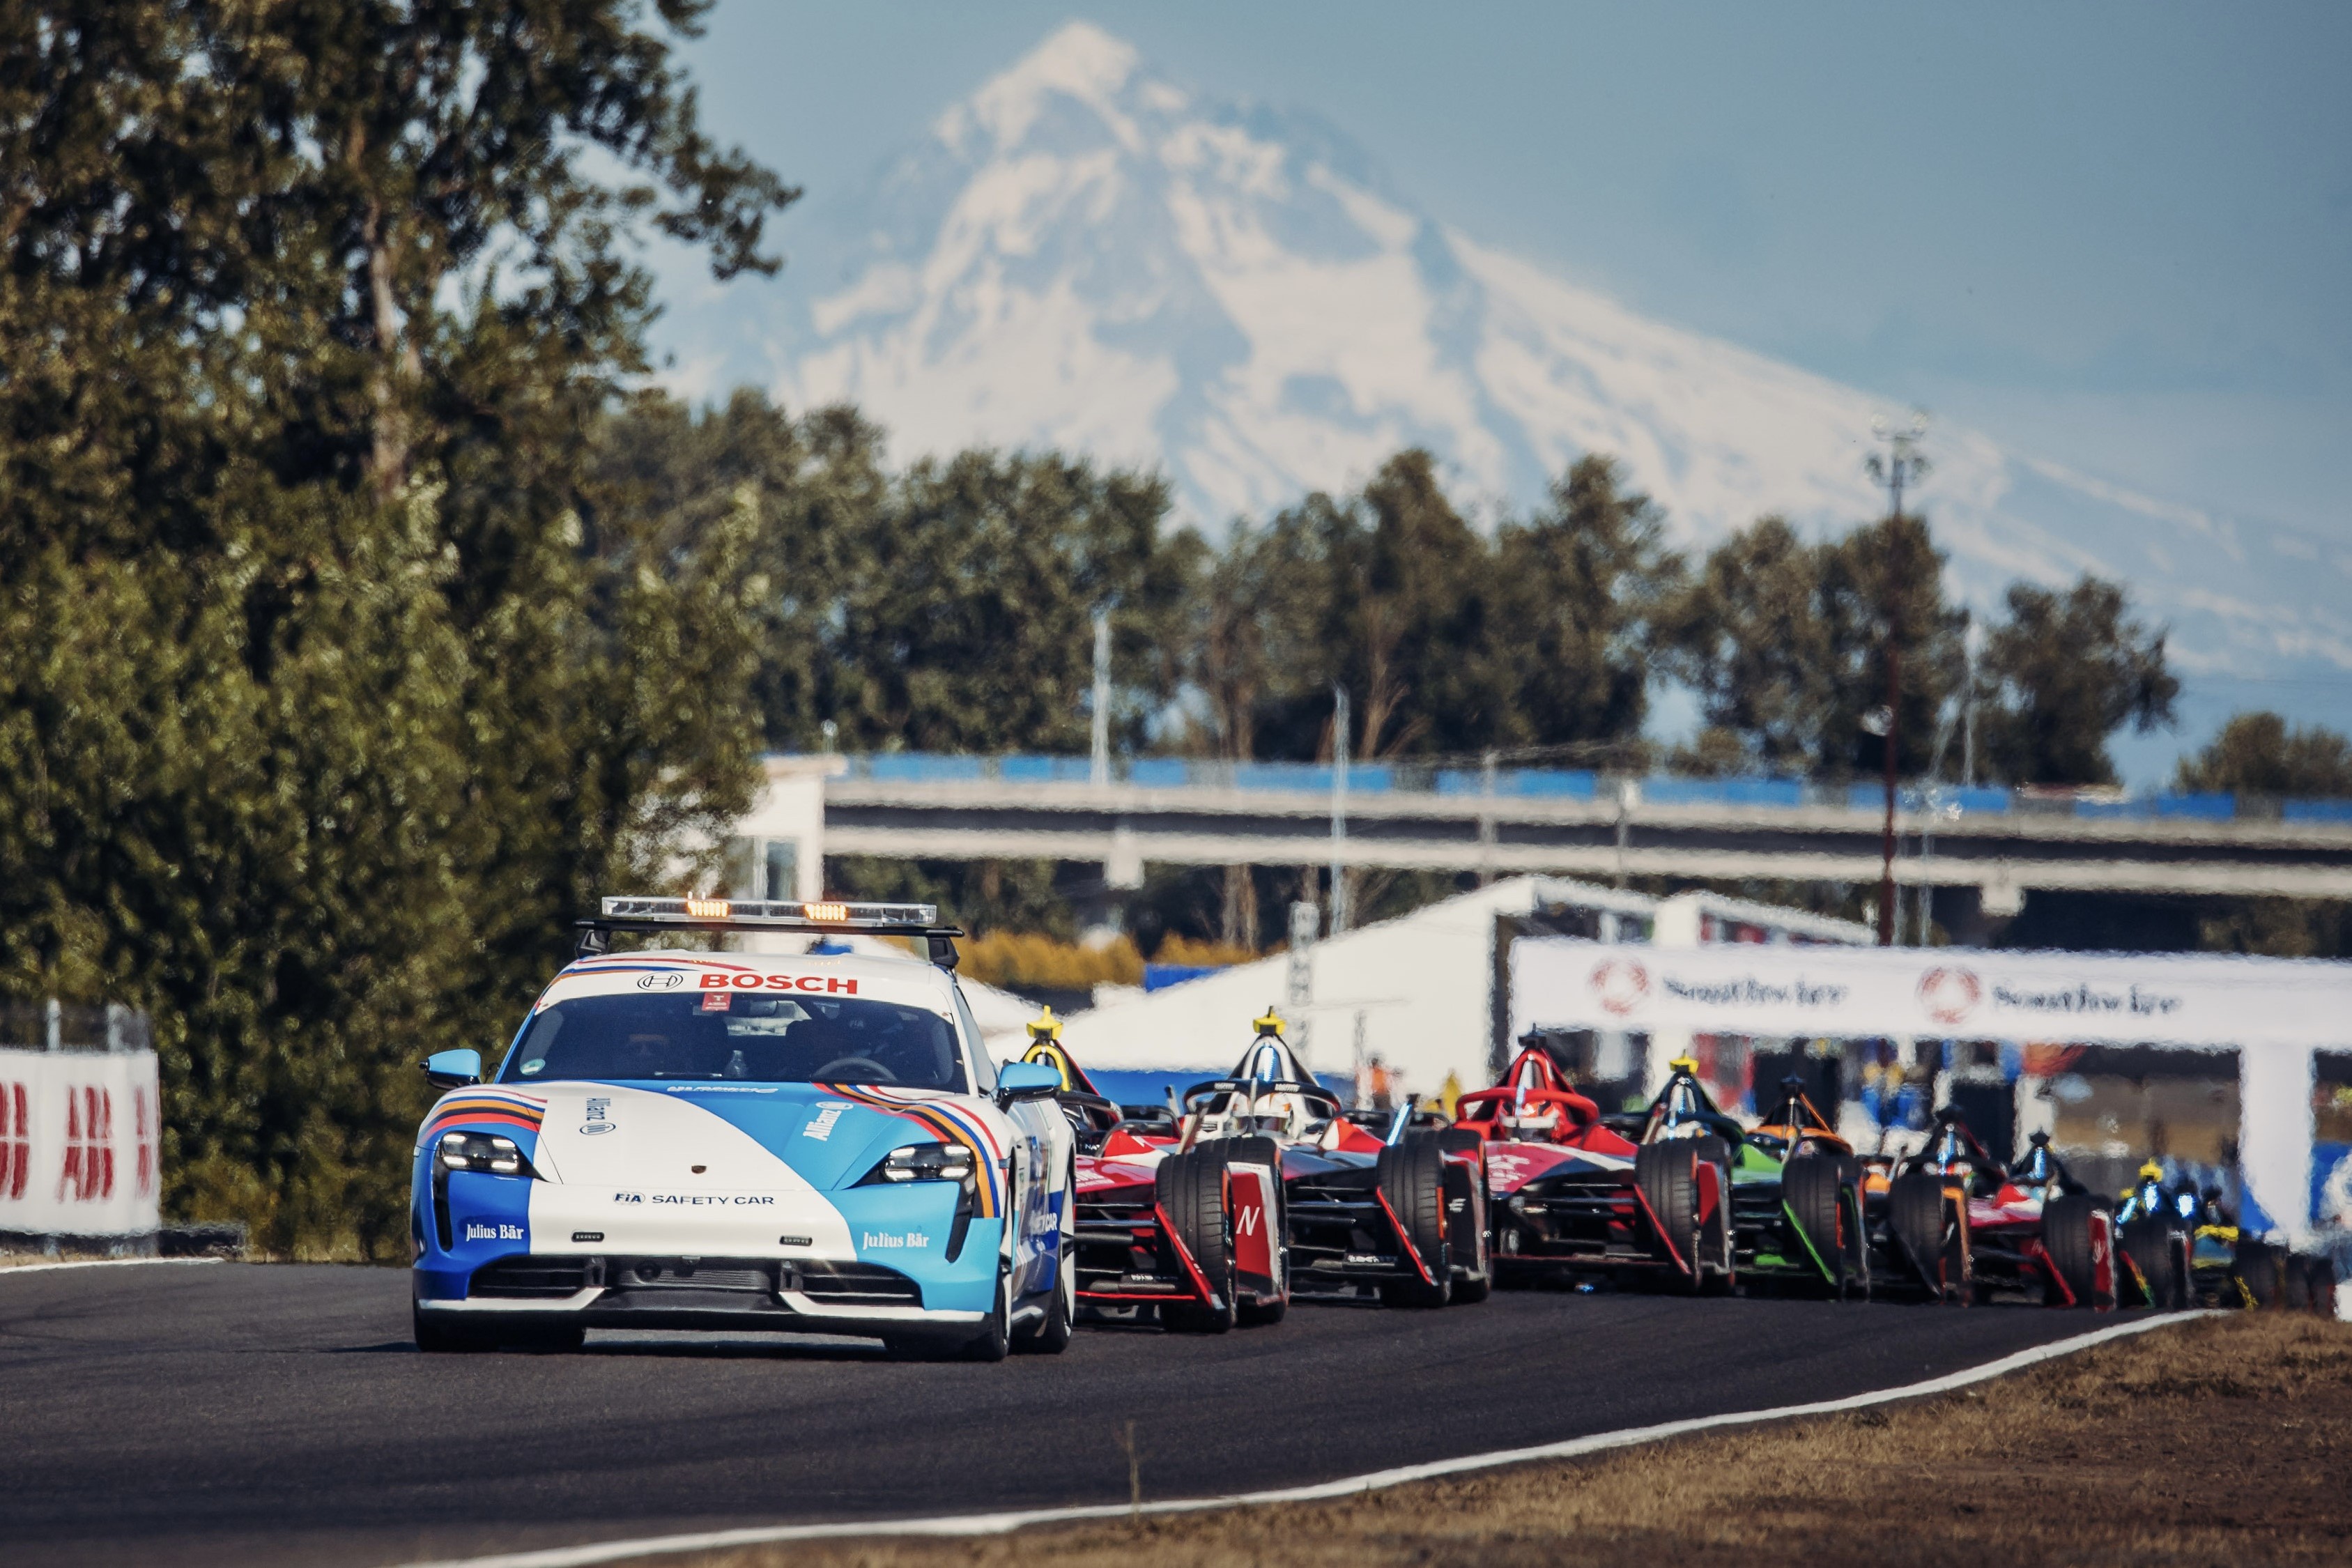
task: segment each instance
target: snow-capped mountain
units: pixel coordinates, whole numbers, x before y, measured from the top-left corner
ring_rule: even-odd
[[[1652,319],[1433,221],[1339,132],[1309,117],[1203,97],[1151,72],[1129,46],[1087,23],[1072,23],[936,121],[929,136],[886,166],[872,191],[830,203],[833,240],[796,234],[794,267],[749,310],[741,289],[687,306],[667,329],[694,390],[759,380],[793,406],[852,400],[888,428],[898,457],[982,442],[1057,447],[1165,470],[1192,521],[1265,516],[1312,490],[1358,483],[1400,446],[1425,445],[1448,464],[1458,498],[1491,510],[1528,504],[1580,453],[1612,452],[1664,508],[1678,542],[1700,549],[1766,512],[1842,530],[1884,508],[1862,470],[1874,420],[1899,405]],[[2352,668],[2352,557],[2337,546],[2165,503],[1939,423],[1926,443],[1936,470],[1917,498],[1949,552],[1958,589],[1981,605],[2017,577],[2061,584],[2086,569],[2126,582],[2146,612],[2172,625],[2175,662],[2187,674]]]

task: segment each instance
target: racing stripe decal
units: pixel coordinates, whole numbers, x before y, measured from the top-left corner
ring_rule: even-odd
[[[960,1144],[970,1151],[983,1177],[976,1184],[976,1215],[982,1218],[996,1218],[1003,1212],[1005,1174],[995,1138],[983,1121],[952,1104],[935,1100],[898,1100],[880,1085],[820,1084],[826,1092],[917,1123],[941,1142]]]
[[[534,1135],[540,1131],[545,1114],[545,1101],[509,1090],[486,1087],[458,1090],[449,1094],[434,1107],[418,1136],[418,1147],[429,1145],[446,1128],[461,1123],[475,1127],[487,1124],[511,1127]]]

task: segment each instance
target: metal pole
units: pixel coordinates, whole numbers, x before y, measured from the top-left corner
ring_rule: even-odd
[[[1350,910],[1343,853],[1346,832],[1346,815],[1349,740],[1349,708],[1346,688],[1335,685],[1334,757],[1330,828],[1331,842],[1329,934],[1336,936],[1349,929]]]
[[[1097,609],[1093,616],[1093,710],[1091,718],[1091,757],[1090,782],[1097,787],[1107,786],[1110,780],[1109,753],[1110,664],[1110,627],[1107,610]]]
[[[1890,605],[1886,647],[1888,676],[1887,722],[1884,743],[1884,778],[1885,804],[1882,879],[1877,922],[1878,945],[1891,947],[1895,942],[1895,888],[1897,715],[1900,697],[1900,653]]]
[[[1290,904],[1288,914],[1289,944],[1286,1001],[1294,1028],[1293,1045],[1302,1062],[1308,1061],[1311,1032],[1312,973],[1312,952],[1317,937],[1320,912],[1313,903],[1300,900]]]
[[[1497,835],[1495,813],[1498,754],[1494,749],[1484,752],[1482,762],[1482,809],[1478,826],[1481,862],[1477,876],[1477,886],[1489,886],[1494,879],[1493,856]]]

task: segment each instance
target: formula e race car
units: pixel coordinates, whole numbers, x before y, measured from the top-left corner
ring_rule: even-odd
[[[577,1348],[586,1328],[761,1330],[876,1336],[900,1352],[998,1360],[1009,1351],[1058,1352],[1067,1343],[1076,1301],[1070,1255],[1074,1144],[1050,1069],[1019,1063],[996,1070],[953,974],[954,938],[929,907],[611,897],[581,928],[581,954],[544,991],[488,1083],[476,1051],[443,1051],[425,1065],[443,1095],[419,1130],[412,1186],[415,1332],[420,1349]],[[933,959],[607,950],[613,932],[848,932],[919,936]]]
[[[1956,1110],[1938,1110],[1929,1142],[1919,1153],[1894,1163],[1884,1194],[1871,1204],[1874,1243],[1883,1282],[1952,1304],[1968,1305],[2004,1289],[2035,1295],[2047,1304],[2107,1309],[2117,1303],[2113,1217],[2050,1151],[2047,1133],[2034,1133],[2029,1155],[2012,1171],[1990,1155]]]
[[[2152,1160],[2142,1164],[2133,1187],[2127,1192],[2115,1215],[2118,1255],[2123,1266],[2119,1283],[2126,1287],[2126,1296],[2148,1306],[2176,1310],[2189,1305],[2192,1274],[2192,1238],[2202,1205],[2193,1187],[2176,1189],[2166,1183],[2162,1166]]]
[[[1214,1332],[1239,1322],[1278,1321],[1296,1290],[1373,1290],[1389,1306],[1432,1306],[1483,1299],[1490,1286],[1482,1141],[1411,1106],[1354,1118],[1300,1066],[1283,1039],[1284,1021],[1269,1011],[1233,1076],[1193,1085],[1182,1095],[1173,1124],[1131,1118],[1103,1129],[1099,1149],[1080,1158],[1077,1231],[1079,1301],[1107,1313],[1151,1307],[1169,1327]]]
[[[1868,1274],[1858,1161],[1792,1083],[1774,1120],[1752,1132],[1718,1110],[1696,1079],[1695,1062],[1677,1058],[1630,1140],[1606,1128],[1593,1101],[1573,1091],[1545,1052],[1530,1047],[1511,1065],[1503,1085],[1462,1099],[1459,1123],[1486,1135],[1496,1199],[1496,1255],[1507,1277],[1542,1271],[1663,1279],[1690,1290],[1728,1290],[1746,1274],[1799,1280],[1842,1295],[1867,1295]]]
[[[1280,1238],[1280,1157],[1269,1141],[1231,1139],[1186,1151],[1174,1117],[1132,1117],[1098,1092],[1060,1041],[1061,1026],[1048,1009],[1032,1025],[1024,1062],[1051,1068],[1061,1084],[1056,1097],[1076,1137],[1073,1267],[1077,1307],[1087,1318],[1114,1321],[1154,1318],[1170,1332],[1224,1332],[1238,1323],[1273,1323],[1286,1315],[1289,1299],[1288,1257]]]

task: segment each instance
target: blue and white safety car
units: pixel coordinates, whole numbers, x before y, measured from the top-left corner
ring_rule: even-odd
[[[412,1190],[415,1331],[421,1350],[575,1349],[588,1328],[764,1330],[877,1336],[898,1350],[995,1361],[1010,1351],[1060,1352],[1070,1336],[1073,1132],[1052,1099],[1061,1080],[1049,1066],[992,1063],[953,973],[954,939],[929,907],[614,897],[582,926],[582,956],[553,978],[487,1081],[477,1051],[443,1051],[425,1065],[442,1096],[417,1135]],[[836,952],[782,955],[661,949],[608,952],[612,931],[889,932],[925,940],[933,962]]]

